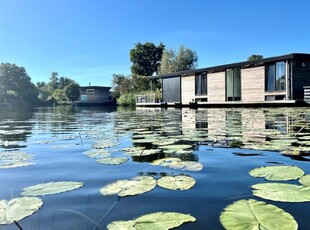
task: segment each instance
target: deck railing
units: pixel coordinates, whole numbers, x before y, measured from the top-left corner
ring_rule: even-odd
[[[305,86],[304,89],[304,101],[308,103],[310,103],[310,86]]]
[[[145,95],[137,95],[136,97],[136,101],[137,105],[139,103],[156,103],[156,101],[155,94],[147,94]]]

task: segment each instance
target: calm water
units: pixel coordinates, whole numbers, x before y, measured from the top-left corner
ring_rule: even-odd
[[[241,198],[263,200],[252,195],[251,185],[265,181],[261,178],[253,178],[247,172],[253,168],[271,165],[294,165],[303,169],[306,174],[310,174],[308,144],[297,137],[308,136],[310,112],[307,108],[288,109],[205,109],[201,110],[177,109],[112,109],[59,107],[57,108],[38,108],[31,111],[0,111],[0,152],[6,151],[19,150],[33,155],[30,166],[5,169],[0,169],[0,199],[8,200],[19,196],[24,187],[52,181],[82,181],[84,186],[73,191],[41,197],[44,204],[37,212],[18,222],[25,229],[106,229],[107,224],[116,220],[128,220],[149,213],[163,211],[170,211],[190,214],[196,218],[196,222],[183,225],[177,229],[223,229],[219,221],[220,212],[229,204]],[[157,148],[148,140],[150,136],[188,137],[178,142],[192,145],[191,153],[161,153],[146,157],[128,157],[129,161],[120,165],[102,165],[85,155],[85,151],[92,149],[92,145],[98,141],[115,142],[120,144],[106,149],[116,156],[124,156],[124,148],[141,145],[150,148]],[[99,193],[101,187],[116,180],[127,179],[140,175],[151,175],[158,179],[162,174],[174,175],[183,174],[192,176],[196,180],[196,184],[192,189],[185,191],[172,191],[157,187],[150,192],[135,196],[118,198],[116,195],[104,196]],[[310,203],[294,203],[276,202],[264,200],[281,208],[292,215],[298,223],[300,229],[310,229]],[[151,165],[150,161],[167,156],[200,162],[204,167],[201,171],[195,172],[172,169],[165,167]],[[300,157],[281,154],[277,151],[296,151],[296,147],[302,147]],[[199,135],[200,141],[187,139],[194,133]],[[17,229],[15,225],[0,226],[0,229]],[[146,142],[133,143],[132,140],[141,140],[144,134]],[[289,142],[278,142],[289,139],[288,136],[296,138]],[[275,151],[259,150],[266,146]],[[298,183],[296,180],[288,183]]]

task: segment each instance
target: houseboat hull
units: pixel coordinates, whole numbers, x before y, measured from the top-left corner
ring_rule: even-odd
[[[204,102],[194,103],[189,103],[185,104],[179,103],[137,103],[136,106],[141,107],[160,107],[165,108],[170,107],[183,108],[181,107],[188,108],[219,108],[242,107],[246,108],[265,107],[305,107],[309,106],[309,103],[303,101],[299,101],[292,100],[288,101],[284,101],[264,102],[266,101],[258,102],[235,102],[213,103]]]
[[[77,101],[73,104],[76,106],[80,107],[95,106],[114,106],[115,104],[115,102],[114,101],[110,101],[94,102],[89,102],[81,101]]]

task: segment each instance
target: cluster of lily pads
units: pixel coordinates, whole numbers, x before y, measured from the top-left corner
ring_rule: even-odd
[[[121,197],[141,194],[153,190],[157,185],[164,188],[171,190],[187,190],[191,188],[195,185],[196,181],[190,176],[186,175],[182,175],[172,176],[168,175],[162,177],[157,180],[151,176],[139,176],[135,177],[130,180],[118,180],[110,184],[104,186],[100,189],[100,193],[104,195],[112,195],[116,194]]]
[[[284,229],[293,230],[298,228],[298,225],[294,218],[288,213],[274,205],[252,199],[247,200],[239,200],[226,207],[221,214],[220,220],[225,229],[240,229],[240,225],[244,229]],[[250,171],[249,174],[254,177],[262,177],[269,181],[286,181],[298,179],[301,185],[290,184],[286,183],[272,182],[256,184],[252,186],[253,191],[253,195],[268,200],[284,202],[310,202],[310,174],[305,175],[303,170],[295,166],[266,166],[264,167],[256,168]]]
[[[11,224],[31,215],[39,209],[43,204],[42,199],[36,196],[41,196],[55,194],[70,191],[81,187],[83,184],[82,182],[66,181],[60,181],[58,182],[51,182],[39,184],[32,186],[27,187],[23,189],[21,196],[10,200],[0,200],[0,225],[4,225]]]
[[[153,176],[139,176],[135,177],[130,180],[125,179],[123,180],[118,180],[112,183],[108,184],[104,186],[99,190],[102,195],[117,195],[121,197],[131,196],[136,195],[142,194],[150,191],[154,189],[157,185],[160,187],[171,190],[179,190],[183,191],[191,188],[195,185],[196,181],[190,176],[186,175],[178,175],[174,176],[169,175],[158,178],[157,181]],[[144,215],[132,220],[124,221],[114,221],[107,225],[108,230],[125,229],[164,229],[171,229],[179,226],[187,222],[194,222],[196,219],[192,216],[188,214],[179,213],[175,212],[157,212]]]
[[[182,124],[176,121],[169,123],[173,128],[158,124],[157,120],[153,121],[154,127],[150,130],[140,125],[140,128],[132,129],[132,143],[137,146],[123,149],[127,155],[134,157],[142,157],[162,153],[167,156],[175,156],[173,157],[165,157],[152,161],[151,164],[165,166],[174,169],[180,169],[194,171],[198,171],[202,169],[202,165],[198,162],[180,160],[186,154],[192,154],[195,143],[200,143],[216,145],[223,147],[239,140],[243,143],[242,134],[245,130],[235,128],[236,126],[240,127],[239,120],[235,120],[234,113],[231,113],[233,118],[229,120],[229,127],[224,127],[225,135],[223,135],[219,132],[212,136],[207,133],[212,130],[205,127],[193,130],[181,129]],[[275,229],[297,229],[297,224],[292,216],[274,205],[268,204],[264,202],[252,199],[246,200],[239,200],[226,207],[222,212],[220,216],[220,221],[225,229],[238,229],[241,225],[246,229],[258,228]],[[296,202],[303,202],[310,201],[310,188],[306,187],[306,184],[300,185],[276,183],[264,183],[252,186],[254,196],[275,201]],[[153,189],[156,185],[161,186],[161,181],[165,181],[166,189],[170,184],[174,188],[174,182],[178,182],[177,177],[162,177],[156,181],[153,177],[137,177],[130,180],[120,180],[105,186],[101,188],[100,192],[104,195],[118,194],[120,196],[136,195]],[[281,180],[290,180],[300,178],[300,182],[309,180],[307,175],[303,177],[303,171],[297,167],[289,166],[271,166],[252,170],[249,174],[256,177],[265,177],[263,171],[266,171],[266,179]],[[267,144],[269,150],[275,150],[279,151],[284,149],[291,151],[293,141],[289,141],[288,137],[283,138],[283,134],[278,130],[274,129],[268,130],[259,130],[260,134],[264,139],[262,143]],[[134,220],[124,221],[115,221],[108,225],[108,229],[118,229],[122,228],[127,229],[140,229],[141,220],[138,218]],[[299,140],[306,140],[307,136],[300,133],[292,132],[291,136],[295,138],[298,136]],[[279,136],[289,144],[286,144],[282,141],[271,140],[270,136]],[[258,142],[250,148],[265,150]],[[152,217],[148,221],[154,224],[156,218]],[[294,174],[297,173],[297,177],[290,177],[285,174]],[[297,194],[298,199],[290,198],[293,194]],[[224,139],[223,136],[225,136],[226,142],[217,141]],[[274,222],[275,217],[281,224]],[[270,194],[279,197],[273,198]],[[145,216],[151,217],[153,213]],[[251,147],[248,143],[245,147]],[[276,146],[276,143],[279,148],[269,146]],[[307,143],[299,143],[305,145]],[[183,144],[187,142],[190,144]]]
[[[285,119],[269,129],[265,129],[265,123],[272,122],[277,111],[267,112],[260,116],[243,115],[238,111],[224,110],[224,122],[215,109],[207,112],[193,111],[181,115],[178,110],[167,115],[162,113],[148,115],[137,112],[135,117],[131,112],[121,118],[116,114],[113,120],[115,127],[104,127],[104,129],[81,129],[81,133],[84,137],[95,141],[91,150],[84,152],[88,157],[94,159],[98,163],[106,165],[116,165],[126,163],[131,156],[133,160],[151,156],[150,164],[154,166],[162,166],[177,170],[198,171],[202,170],[203,165],[197,161],[197,156],[193,154],[197,143],[223,147],[238,145],[247,148],[281,151],[285,154],[305,154],[310,151],[309,135],[303,132],[309,130],[308,124],[303,117],[291,117],[293,121],[289,131]],[[291,215],[278,207],[255,199],[242,199],[229,205],[221,212],[220,219],[221,223],[225,229],[237,229],[241,226],[245,229],[297,229],[298,225]],[[270,181],[278,181],[271,183],[261,183],[252,186],[253,195],[268,200],[286,202],[310,202],[310,175],[305,175],[301,169],[293,166],[269,166],[251,170],[250,175],[254,177],[262,177]],[[0,224],[10,224],[32,214],[42,206],[43,201],[37,197],[76,189],[82,186],[83,182],[51,182],[25,188],[20,197],[8,201],[0,199]],[[118,180],[100,188],[100,194],[105,195],[116,195],[123,197],[149,192],[157,186],[172,190],[187,190],[192,188],[196,182],[192,176],[178,174],[180,175],[167,175],[156,179],[152,176],[138,176],[131,179]],[[116,229],[171,229],[187,222],[194,222],[196,218],[188,214],[172,212],[158,212],[144,215],[132,220],[122,221],[114,221],[106,227],[111,230]],[[5,151],[0,153],[0,168],[17,167],[31,165],[32,155],[18,151]],[[134,146],[120,149],[113,149],[121,144],[118,138],[131,136],[133,145]],[[256,120],[262,119],[264,123],[264,128],[249,127]],[[277,182],[298,179],[301,185]],[[112,118],[108,116],[106,122],[112,122]],[[72,139],[80,138],[78,136],[66,137]],[[114,154],[121,152],[125,154],[121,156]],[[94,122],[93,116],[88,122]],[[193,129],[190,122],[197,128]],[[246,133],[251,133],[246,139]],[[111,135],[115,138],[106,138]]]

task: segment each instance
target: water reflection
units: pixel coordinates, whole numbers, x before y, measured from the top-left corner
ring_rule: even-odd
[[[249,177],[248,171],[259,166],[282,164],[287,165],[294,164],[309,174],[308,166],[310,141],[309,128],[310,113],[308,108],[257,109],[179,109],[121,108],[116,109],[59,107],[57,108],[39,108],[24,114],[19,113],[13,114],[0,112],[1,143],[19,139],[17,149],[26,146],[22,151],[31,154],[31,166],[6,169],[1,169],[1,181],[5,184],[0,191],[1,199],[9,199],[19,196],[21,190],[25,187],[45,182],[64,180],[69,181],[84,181],[84,186],[76,191],[44,197],[44,205],[37,214],[20,221],[21,226],[30,226],[34,229],[56,229],[68,227],[90,229],[95,228],[85,223],[85,219],[72,215],[66,215],[63,210],[72,210],[79,212],[104,226],[115,220],[125,220],[147,213],[168,210],[194,214],[198,221],[186,229],[202,229],[207,227],[214,229],[222,229],[218,220],[221,212],[226,205],[245,191],[248,197],[252,197],[250,186],[261,180]],[[115,196],[100,196],[99,189],[104,185],[120,179],[127,179],[137,175],[149,175],[157,178],[167,175],[179,175],[184,172],[196,179],[198,185],[189,191],[175,193],[158,188],[146,195],[122,199],[114,209]],[[131,160],[116,166],[99,164],[85,154],[99,142],[102,144],[105,151],[114,156],[126,156]],[[184,161],[192,161],[200,163],[204,168],[200,171],[186,171],[139,162],[150,162],[162,158],[178,158]],[[303,203],[290,207],[290,211],[299,220],[301,229],[310,229],[305,214],[308,206]],[[136,147],[159,150],[155,154],[143,155],[140,148],[137,155],[131,155],[124,149]],[[246,148],[281,151],[297,161],[292,162],[290,158],[286,158],[272,152],[255,151]],[[0,153],[15,152],[5,147],[0,146]],[[3,131],[15,131],[15,134],[8,134]],[[16,226],[12,225],[7,228],[14,230]],[[106,219],[101,218],[108,212]],[[231,146],[242,147],[232,149]]]
[[[26,142],[27,138],[31,135],[33,122],[31,122],[33,111],[32,109],[26,109],[21,110],[17,109],[1,108],[0,115],[0,147],[5,149],[18,148],[22,148],[26,147]]]
[[[310,154],[310,137],[309,132],[310,110],[307,108],[284,108],[280,109],[266,108],[244,109],[246,108],[216,109],[200,109],[196,110],[186,109],[174,109],[162,110],[146,108],[138,108],[137,110],[140,114],[144,113],[144,117],[153,113],[162,115],[163,130],[161,134],[166,136],[170,134],[181,138],[176,144],[184,144],[183,137],[189,134],[193,134],[197,136],[198,132],[200,137],[205,139],[198,141],[194,137],[191,143],[194,147],[198,143],[202,143],[220,147],[238,147],[251,149],[277,151],[289,156],[297,160],[308,160],[307,156]],[[164,119],[169,115],[170,119]],[[191,160],[195,160],[194,156]]]

